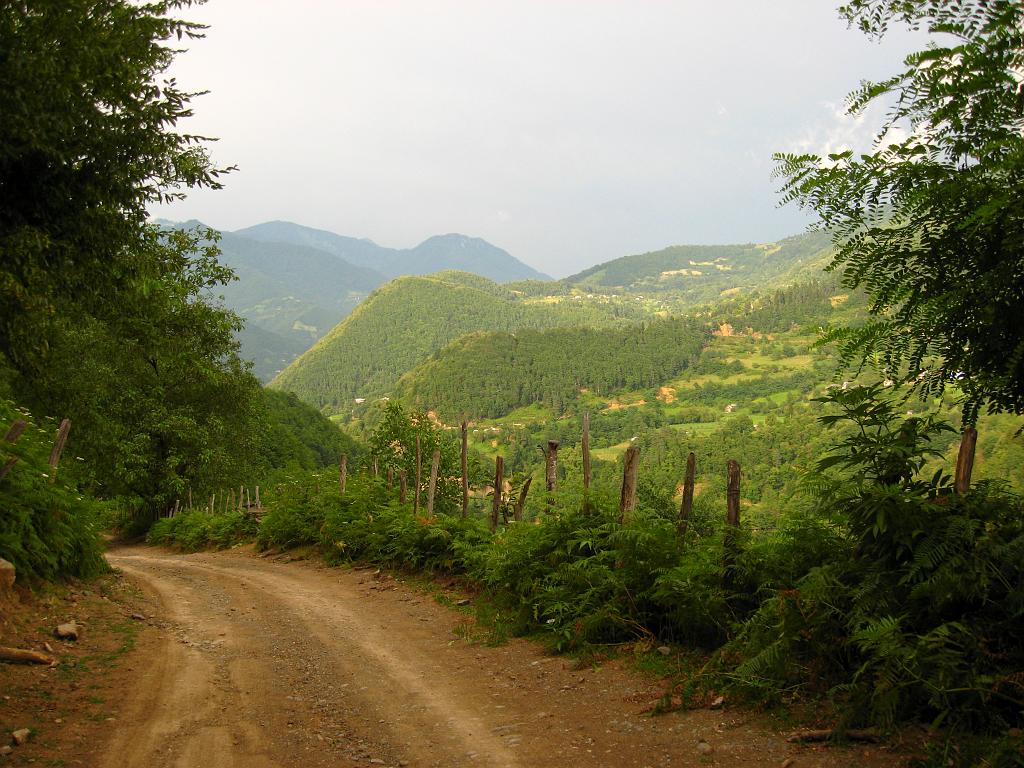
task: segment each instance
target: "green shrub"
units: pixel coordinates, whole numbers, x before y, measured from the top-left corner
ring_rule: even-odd
[[[153,523],[147,535],[147,543],[174,547],[186,551],[192,552],[211,547],[221,549],[252,539],[258,530],[258,522],[254,517],[242,511],[234,510],[225,513],[209,514],[204,510],[195,510],[181,513],[170,518],[162,518]]]
[[[58,482],[51,483],[52,471],[46,462],[58,426],[49,420],[33,420],[30,414],[5,401],[0,401],[0,421],[3,431],[18,418],[28,421],[30,425],[15,444],[0,442],[0,468],[13,458],[18,460],[0,483],[0,556],[15,564],[19,581],[39,579],[50,580],[65,577],[89,578],[105,570],[100,533],[104,505],[77,490],[69,481],[74,479],[73,467],[65,456]]]
[[[735,676],[745,686],[771,699],[798,689],[831,692],[847,724],[874,723],[887,727],[906,719],[927,719],[960,732],[996,734],[1021,725],[1024,706],[1024,649],[1019,640],[1024,629],[1024,504],[997,485],[984,482],[962,497],[951,493],[947,477],[940,473],[924,479],[916,474],[930,453],[931,436],[949,428],[935,421],[898,417],[894,403],[879,398],[879,389],[873,386],[835,394],[830,398],[842,411],[829,422],[856,425],[840,443],[834,455],[822,460],[810,486],[819,501],[821,517],[843,532],[831,543],[835,555],[810,569],[786,588],[781,582],[726,650],[743,658]]]

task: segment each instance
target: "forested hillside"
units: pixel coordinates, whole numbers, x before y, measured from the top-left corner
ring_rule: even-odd
[[[710,334],[704,324],[684,319],[665,319],[622,328],[560,328],[545,330],[524,329],[517,332],[480,332],[459,338],[404,376],[394,390],[397,397],[423,409],[434,409],[446,422],[461,418],[500,417],[522,406],[538,405],[559,414],[584,391],[603,397],[624,389],[635,390],[656,386],[682,372],[696,358]]]
[[[646,316],[645,310],[634,302],[595,298],[574,297],[530,299],[504,295],[502,287],[481,282],[481,277],[456,275],[400,278],[375,291],[357,310],[273,380],[272,386],[296,393],[305,402],[337,412],[351,410],[356,399],[379,397],[389,392],[402,375],[448,343],[465,334],[483,330],[510,332],[568,326],[599,327],[639,320]]]

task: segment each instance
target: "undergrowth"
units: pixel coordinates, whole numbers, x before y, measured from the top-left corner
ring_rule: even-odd
[[[0,480],[0,556],[15,565],[18,582],[31,583],[68,577],[87,578],[107,570],[100,535],[104,505],[83,493],[79,493],[74,483],[74,457],[63,456],[56,479],[47,461],[57,430],[57,424],[48,419],[40,419],[6,401],[0,400],[0,437],[17,420],[27,421],[29,426],[15,443],[0,440],[0,468],[9,466],[6,476]]]
[[[173,517],[160,519],[153,523],[149,530],[146,540],[152,544],[173,546],[182,550],[192,552],[207,548],[223,549],[242,542],[250,540],[256,535],[259,525],[258,520],[244,511],[235,510],[211,515],[204,510],[193,510],[181,513]]]

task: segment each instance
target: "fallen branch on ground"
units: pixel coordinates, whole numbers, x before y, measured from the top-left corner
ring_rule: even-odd
[[[0,646],[0,662],[17,663],[56,664],[56,659],[46,654],[32,650],[7,647]]]
[[[810,730],[797,732],[787,737],[787,742],[796,743],[825,742],[837,738],[853,741],[876,742],[881,738],[875,730],[848,730],[844,731],[837,729],[824,729],[822,730]]]

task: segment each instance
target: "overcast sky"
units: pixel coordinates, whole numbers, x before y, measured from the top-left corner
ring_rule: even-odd
[[[153,214],[176,219],[196,218],[225,231],[279,218],[395,247],[410,247],[434,234],[457,232],[484,238],[556,278],[609,259],[678,244],[765,242],[802,231],[809,219],[795,208],[778,208],[771,158],[773,151],[866,148],[879,113],[855,121],[843,116],[843,97],[862,80],[893,74],[907,51],[921,44],[904,35],[874,43],[841,22],[831,0],[734,0],[726,2],[616,0],[213,0],[182,15],[211,25],[204,40],[193,42],[172,69],[182,86],[211,93],[193,101],[196,116],[180,127],[220,139],[211,149],[216,163],[239,165],[220,192],[201,191]]]

